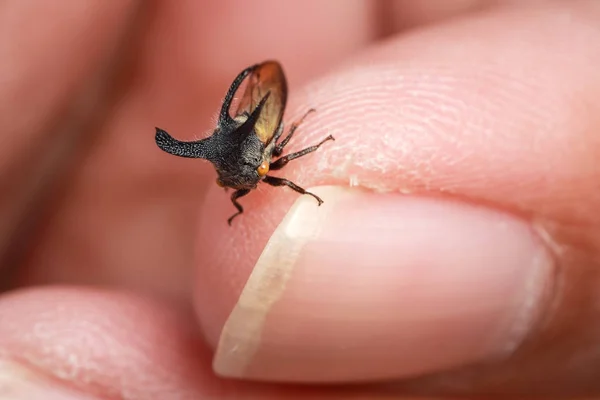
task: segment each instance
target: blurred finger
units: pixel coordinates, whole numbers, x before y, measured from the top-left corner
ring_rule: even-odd
[[[210,370],[210,351],[200,342],[193,326],[186,315],[173,311],[168,305],[143,298],[112,292],[63,287],[23,291],[4,296],[0,301],[0,378],[0,397],[7,400],[128,399],[132,400],[195,399],[299,399],[303,398],[336,399],[374,399],[387,397],[368,397],[362,391],[315,389],[242,384],[219,380]]]
[[[135,14],[136,1],[126,1],[107,6],[100,2],[90,2],[60,5],[38,2],[4,2],[0,8],[1,43],[0,52],[4,61],[0,67],[2,89],[0,93],[0,119],[3,129],[0,135],[3,144],[0,149],[0,266],[19,265],[22,246],[41,212],[49,201],[39,202],[40,198],[48,194],[52,184],[64,173],[82,141],[92,128],[86,125],[94,113],[100,114],[106,105],[105,81],[115,67],[111,62]]]
[[[468,15],[474,13],[487,11],[494,8],[502,7],[521,6],[522,2],[511,0],[455,0],[450,2],[442,0],[426,0],[417,2],[408,0],[383,0],[383,7],[386,12],[384,16],[390,32],[398,32],[417,27],[437,23],[454,18]],[[530,6],[535,3],[539,4],[548,2],[548,0],[537,0],[526,3]]]

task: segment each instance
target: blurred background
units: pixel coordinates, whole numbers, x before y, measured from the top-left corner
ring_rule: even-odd
[[[2,40],[2,107],[3,145],[0,149],[0,257],[4,286],[63,282],[123,286],[159,293],[179,301],[188,298],[198,209],[206,188],[213,184],[214,172],[208,163],[186,163],[166,157],[156,149],[153,138],[155,125],[165,128],[182,139],[201,138],[213,129],[220,103],[234,76],[246,66],[268,59],[278,59],[286,70],[291,98],[307,82],[327,72],[374,41],[468,10],[475,12],[495,5],[497,1],[388,1],[382,0],[282,1],[132,1],[106,6],[101,1],[52,3],[44,2],[9,2],[2,5],[0,29]]]

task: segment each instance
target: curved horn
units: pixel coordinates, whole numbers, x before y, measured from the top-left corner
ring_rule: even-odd
[[[230,106],[234,95],[243,81],[253,70],[257,68],[259,64],[255,64],[255,65],[248,67],[241,72],[240,72],[231,85],[223,101],[222,107],[219,115],[219,119],[220,123],[230,124],[234,122],[233,121],[229,113]]]
[[[254,127],[265,105],[265,104],[269,97],[271,92],[269,90],[266,94],[257,105],[245,122],[238,128],[234,131],[238,134],[245,135],[249,134]]]
[[[170,154],[181,157],[190,158],[195,158],[210,159],[210,153],[209,146],[207,146],[207,141],[211,137],[199,140],[200,141],[186,142],[176,140],[165,131],[159,128],[156,128],[156,132],[155,139],[156,143],[160,149]]]

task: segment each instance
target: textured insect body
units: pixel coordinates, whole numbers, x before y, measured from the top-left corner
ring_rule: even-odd
[[[155,140],[159,148],[168,153],[181,157],[206,159],[213,164],[218,175],[217,182],[219,186],[232,188],[236,190],[231,196],[231,200],[238,211],[228,219],[229,225],[235,217],[243,212],[243,208],[237,200],[257,187],[259,182],[264,182],[273,186],[287,186],[299,193],[309,195],[315,198],[320,206],[323,202],[320,198],[286,179],[267,175],[269,171],[281,169],[290,161],[317,150],[321,144],[334,138],[329,136],[316,145],[285,156],[281,156],[285,147],[304,118],[314,110],[310,110],[298,121],[292,124],[286,137],[279,142],[284,130],[283,117],[287,100],[287,82],[280,64],[274,61],[268,61],[247,68],[237,75],[226,95],[219,116],[217,126],[212,135],[197,141],[185,142],[174,139],[164,130],[156,128]],[[245,79],[250,80],[233,116],[230,112],[231,103],[240,86]]]

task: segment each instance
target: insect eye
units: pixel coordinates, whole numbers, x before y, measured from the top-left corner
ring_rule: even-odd
[[[263,162],[257,169],[257,171],[258,175],[262,177],[266,175],[269,171],[269,163],[265,162]]]

